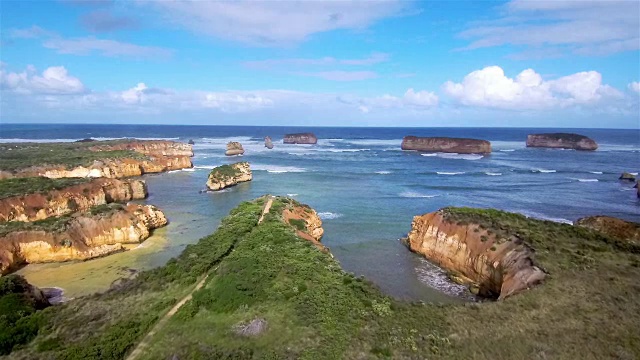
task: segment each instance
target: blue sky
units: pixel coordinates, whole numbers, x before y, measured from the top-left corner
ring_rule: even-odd
[[[640,128],[640,2],[636,1],[439,1],[253,1],[155,1],[64,0],[58,1],[5,1],[1,2],[0,43],[0,122],[130,123],[353,126],[475,126]]]

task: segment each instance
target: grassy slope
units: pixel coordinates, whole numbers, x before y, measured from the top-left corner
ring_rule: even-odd
[[[60,165],[64,166],[68,169],[79,166],[89,166],[96,160],[124,158],[147,159],[144,155],[131,151],[98,151],[100,152],[89,151],[87,148],[91,146],[114,144],[121,141],[106,141],[108,142],[68,143],[32,143],[0,144],[0,171],[15,171],[33,166],[56,165]]]
[[[164,359],[176,354],[181,359],[235,358],[365,359],[369,358],[446,359],[542,359],[637,358],[640,354],[640,336],[636,328],[640,320],[640,259],[635,249],[582,228],[528,219],[521,216],[491,210],[449,209],[448,216],[458,222],[477,222],[510,234],[517,234],[537,248],[537,261],[550,275],[543,285],[502,302],[460,305],[405,304],[386,297],[368,283],[343,272],[337,262],[294,234],[293,228],[284,224],[275,213],[288,204],[279,198],[261,225],[256,226],[263,200],[242,204],[227,217],[216,233],[187,248],[179,258],[158,269],[142,273],[139,277],[105,294],[76,300],[64,306],[44,311],[49,323],[25,350],[12,354],[15,358],[120,359],[161,315],[208,271],[212,271],[205,286],[152,338],[151,351],[143,358]],[[261,317],[268,321],[267,331],[258,337],[242,338],[232,333],[233,325]],[[57,346],[55,351],[37,352],[50,347]]]
[[[0,180],[0,199],[16,196],[20,196],[35,193],[44,193],[54,190],[58,190],[75,185],[92,181],[94,179],[88,178],[69,178],[53,179],[42,177],[31,177],[27,178],[20,178],[4,179]]]

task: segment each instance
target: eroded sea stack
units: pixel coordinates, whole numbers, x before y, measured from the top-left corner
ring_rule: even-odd
[[[438,211],[414,217],[411,231],[405,240],[408,247],[413,251],[423,255],[431,261],[477,286],[479,295],[501,299],[511,296],[541,283],[546,276],[544,271],[535,265],[533,258],[533,251],[519,238],[512,234],[502,233],[496,229],[490,229],[485,224],[459,219],[448,209],[442,209]]]
[[[402,150],[410,150],[424,152],[439,152],[448,153],[471,154],[479,154],[492,153],[491,144],[489,141],[476,139],[462,138],[436,137],[428,137],[406,136],[403,139],[401,146]]]
[[[244,150],[242,144],[238,142],[229,142],[226,147],[226,150],[225,155],[228,156],[232,156],[243,155],[245,151]]]
[[[295,134],[286,134],[283,139],[283,143],[288,144],[317,144],[317,137],[312,133],[299,133]]]
[[[265,147],[269,149],[273,149],[274,145],[273,146],[272,139],[268,136],[266,136],[264,140],[265,142]]]
[[[248,162],[240,162],[229,165],[224,165],[216,167],[210,172],[206,185],[210,190],[215,191],[221,190],[238,184],[238,183],[250,181],[252,180],[252,173]]]
[[[597,143],[593,140],[585,136],[571,133],[543,133],[541,134],[531,134],[527,136],[526,146],[530,147],[553,148],[570,149],[586,151],[595,151],[598,147]]]

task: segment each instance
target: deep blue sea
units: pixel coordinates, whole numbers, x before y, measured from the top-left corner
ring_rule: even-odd
[[[129,125],[28,125],[0,124],[0,141],[68,141],[91,137],[99,139],[130,137],[148,139],[195,140],[194,169],[146,176],[151,196],[145,201],[163,209],[171,222],[167,228],[157,232],[162,241],[150,239],[147,251],[136,250],[93,261],[94,265],[54,264],[29,266],[22,271],[40,286],[77,286],[71,294],[82,294],[84,289],[101,290],[91,285],[93,275],[109,273],[120,266],[142,269],[160,265],[179,253],[185,246],[214,231],[222,217],[240,202],[266,194],[288,195],[315,208],[323,218],[325,231],[324,242],[346,270],[368,278],[396,297],[434,301],[446,301],[449,295],[461,293],[465,290],[449,283],[441,271],[418,256],[407,251],[398,240],[410,230],[412,217],[448,206],[464,206],[502,209],[537,218],[569,223],[583,216],[601,214],[640,222],[640,202],[630,182],[620,182],[617,177],[623,172],[638,172],[640,168],[640,130],[487,128],[329,128]],[[424,154],[400,151],[401,138],[406,135],[427,136],[470,137],[492,141],[493,153],[489,155]],[[589,136],[601,146],[594,152],[525,148],[526,134],[540,132],[573,132]],[[254,174],[253,181],[216,193],[201,193],[211,167],[238,161],[249,161]],[[319,139],[318,145],[283,145],[282,140],[284,133],[313,132]],[[241,157],[226,157],[223,152],[228,141],[241,141],[247,153]],[[269,135],[276,146],[271,150],[264,148],[263,137]]]

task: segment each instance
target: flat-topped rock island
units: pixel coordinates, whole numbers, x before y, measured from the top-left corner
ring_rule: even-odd
[[[543,133],[539,134],[531,134],[527,136],[526,146],[529,147],[551,148],[570,149],[588,151],[593,151],[597,149],[598,145],[594,140],[582,135],[571,133]]]
[[[491,153],[492,150],[490,141],[466,138],[430,137],[404,136],[401,146],[402,150],[408,150],[424,152],[441,152],[448,153],[471,154],[480,154]]]

